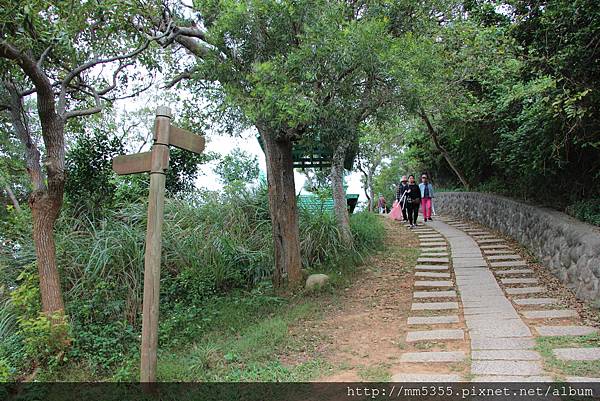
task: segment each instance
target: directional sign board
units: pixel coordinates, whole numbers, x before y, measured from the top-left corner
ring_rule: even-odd
[[[145,152],[141,153],[128,155],[122,155],[116,156],[113,160],[113,169],[117,174],[122,175],[134,174],[138,173],[147,172],[150,170],[151,162],[151,152]]]
[[[190,151],[196,153],[201,153],[204,149],[205,145],[205,141],[204,137],[197,135],[193,134],[190,132],[177,127],[171,125],[170,128],[169,140],[169,144],[181,149]]]

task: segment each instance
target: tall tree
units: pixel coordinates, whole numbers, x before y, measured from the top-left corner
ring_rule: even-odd
[[[147,17],[154,28],[167,35],[162,45],[174,45],[175,55],[180,47],[185,49],[197,59],[172,80],[172,84],[189,77],[193,86],[221,102],[218,111],[229,110],[229,116],[238,122],[256,126],[265,149],[271,219],[273,230],[275,257],[274,286],[283,286],[285,277],[294,285],[301,281],[298,220],[293,171],[293,146],[296,141],[307,139],[318,124],[315,120],[323,100],[333,101],[334,96],[328,96],[327,91],[342,81],[343,70],[335,69],[323,75],[315,75],[318,71],[307,68],[313,65],[317,56],[322,58],[328,51],[322,47],[324,34],[335,32],[337,37],[329,37],[328,49],[339,45],[340,27],[343,35],[348,19],[346,1],[300,1],[247,0],[243,1],[199,1],[195,3],[193,16],[173,5],[163,12],[161,18]],[[335,55],[343,53],[336,50]]]
[[[33,219],[33,235],[36,251],[43,311],[49,314],[65,310],[56,260],[53,228],[62,206],[65,183],[65,129],[69,120],[101,112],[105,104],[119,95],[116,89],[127,81],[123,74],[148,47],[152,40],[131,30],[130,22],[139,11],[133,3],[124,4],[118,1],[86,2],[64,1],[19,1],[0,8],[0,61],[3,89],[2,108],[9,111],[14,131],[25,148],[25,159],[32,186],[29,202]],[[34,97],[44,146],[43,155],[33,138],[34,127],[23,100],[30,96]]]

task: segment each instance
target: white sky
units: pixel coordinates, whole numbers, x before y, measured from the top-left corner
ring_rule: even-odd
[[[230,152],[237,147],[251,154],[256,155],[259,162],[260,169],[266,176],[265,156],[256,138],[257,134],[256,129],[245,130],[241,138],[218,135],[209,135],[206,148],[207,151],[212,151],[224,155]],[[219,189],[222,187],[213,171],[216,162],[200,166],[200,174],[196,182],[197,187],[202,187],[213,190]],[[361,182],[361,177],[360,173],[353,172],[346,177],[346,181],[348,185],[348,193],[356,193],[360,194],[359,201],[366,201]],[[305,177],[302,173],[295,172],[295,181],[296,193],[300,192],[304,193],[303,188]]]

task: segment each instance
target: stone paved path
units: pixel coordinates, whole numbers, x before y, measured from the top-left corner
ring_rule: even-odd
[[[544,370],[541,354],[534,350],[536,336],[580,336],[595,333],[597,329],[576,324],[578,316],[577,311],[561,308],[557,299],[545,297],[546,289],[538,283],[535,273],[521,257],[512,250],[505,240],[486,230],[455,219],[436,219],[416,229],[421,243],[421,251],[415,270],[414,298],[408,322],[407,343],[422,344],[425,350],[432,344],[448,344],[430,351],[406,352],[401,355],[401,361],[411,366],[410,373],[396,373],[391,381],[465,381],[469,378],[473,381],[550,381],[557,379]],[[599,360],[600,349],[565,348],[552,350],[556,358],[567,360]],[[465,375],[453,373],[460,370],[460,363],[469,363]],[[582,377],[566,377],[570,382],[595,380]],[[446,370],[431,372],[431,366],[450,366]],[[444,350],[453,343],[455,348]]]

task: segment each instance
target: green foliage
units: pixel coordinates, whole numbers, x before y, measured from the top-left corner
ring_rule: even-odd
[[[6,382],[10,381],[12,374],[13,368],[12,368],[7,360],[3,358],[0,358],[0,382]]]
[[[582,221],[595,225],[600,226],[600,200],[596,199],[591,199],[578,202],[568,206],[566,210],[571,215]]]
[[[246,152],[241,149],[237,148],[222,158],[213,171],[219,176],[222,183],[226,185],[232,184],[236,182],[240,182],[245,184],[254,182],[258,177],[259,173],[259,169],[257,157]]]
[[[37,366],[41,365],[55,367],[62,361],[70,346],[71,340],[69,336],[70,329],[67,318],[61,311],[48,316],[40,311],[41,307],[40,302],[38,278],[37,273],[33,271],[34,264],[18,276],[18,287],[10,293],[11,306],[5,305],[3,313],[10,313],[14,310],[14,315],[5,317],[10,321],[15,319],[16,323],[5,326],[2,337],[4,345],[0,347],[0,360],[4,357],[7,351],[16,351],[20,356],[14,355],[12,359],[21,362],[25,358]]]
[[[112,158],[125,152],[125,147],[121,139],[110,132],[115,129],[114,125],[105,126],[100,123],[96,131],[89,135],[81,134],[76,138],[66,157],[66,167],[68,176],[65,187],[66,197],[74,209],[89,216],[110,207],[116,190],[116,184],[112,167]]]
[[[330,173],[330,169],[324,168],[314,169],[310,168],[302,170],[302,172],[306,178],[304,185],[304,190],[325,197],[331,197],[331,183],[329,175]]]
[[[57,313],[49,316],[40,312],[36,318],[19,318],[20,329],[24,338],[24,349],[25,355],[37,365],[43,365],[53,367],[62,362],[66,351],[69,349],[71,341],[69,337],[69,325],[66,317],[61,313]]]
[[[405,110],[418,114],[422,106],[439,135],[439,142],[448,152],[450,158],[475,189],[499,192],[506,195],[536,201],[563,210],[567,205],[599,196],[600,158],[600,110],[596,92],[599,76],[592,67],[598,55],[588,45],[595,41],[600,11],[596,2],[586,0],[574,2],[562,1],[533,3],[528,1],[491,2],[475,0],[463,4],[469,13],[448,18],[453,20],[421,35],[405,35],[406,56],[397,71],[405,77],[403,84],[406,91]],[[405,149],[401,156],[408,170],[429,171],[436,185],[455,188],[458,182],[454,173],[435,147],[424,125],[416,126],[404,138]],[[564,188],[562,196],[543,188]],[[391,184],[390,176],[380,188]]]

